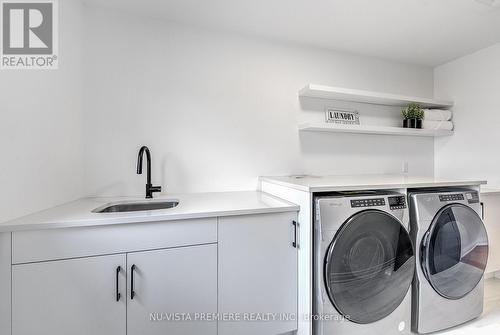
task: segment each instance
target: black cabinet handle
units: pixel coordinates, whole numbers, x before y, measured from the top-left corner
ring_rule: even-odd
[[[484,213],[485,215],[484,206],[484,202],[482,202],[480,203],[481,207],[481,214],[483,221],[484,219]]]
[[[131,296],[130,294],[131,300],[133,300],[135,296],[134,285],[134,272],[136,268],[136,266],[135,264],[131,266]]]
[[[121,298],[121,293],[119,291],[119,275],[121,271],[121,266],[118,266],[116,269],[116,301],[119,302]]]
[[[296,248],[298,247],[297,238],[297,225],[298,225],[296,221],[292,221],[292,224],[294,228],[294,242],[293,240],[292,245],[295,249]]]

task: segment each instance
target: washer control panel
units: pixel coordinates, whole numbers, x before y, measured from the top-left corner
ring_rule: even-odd
[[[446,194],[444,195],[439,195],[439,198],[441,202],[458,201],[463,201],[464,199],[464,195],[462,194]]]
[[[386,203],[384,198],[373,198],[369,199],[351,200],[351,207],[353,208],[366,207],[381,206],[385,206],[385,202]]]
[[[406,207],[406,201],[405,196],[390,196],[392,197],[388,197],[389,205],[391,210],[405,209]]]

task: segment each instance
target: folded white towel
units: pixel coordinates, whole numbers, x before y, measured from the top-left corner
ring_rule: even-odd
[[[453,130],[454,126],[453,122],[449,121],[433,121],[423,120],[422,127],[423,125],[423,129],[443,130]]]
[[[424,119],[428,121],[448,121],[452,119],[452,111],[448,110],[432,109],[424,109]]]

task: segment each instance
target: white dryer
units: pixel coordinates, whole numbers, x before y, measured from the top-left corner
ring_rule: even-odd
[[[486,230],[481,218],[481,206],[478,191],[443,189],[412,192],[409,193],[411,226],[410,230],[415,247],[417,263],[415,281],[413,287],[412,330],[419,333],[429,333],[458,325],[480,316],[483,310],[483,278],[488,256],[488,240]]]
[[[409,217],[404,194],[397,194],[389,192],[365,192],[363,193],[337,193],[315,198],[314,249],[314,305],[313,334],[318,335],[375,335],[410,334],[411,309],[410,288],[414,273],[414,251],[408,231]]]

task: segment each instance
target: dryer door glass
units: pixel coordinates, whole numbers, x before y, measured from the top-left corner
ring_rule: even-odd
[[[461,204],[451,204],[441,209],[436,216],[422,241],[422,268],[425,275],[432,286],[439,294],[448,299],[460,299],[473,290],[482,279],[488,258],[488,242],[486,230],[482,221],[476,212],[469,207]]]
[[[337,233],[329,247],[325,262],[325,282],[330,300],[337,310],[347,319],[353,322],[364,324],[375,322],[389,315],[399,306],[407,294],[414,274],[414,254],[410,238],[406,230],[396,218],[385,212],[377,210],[366,210],[356,214],[346,221]]]

